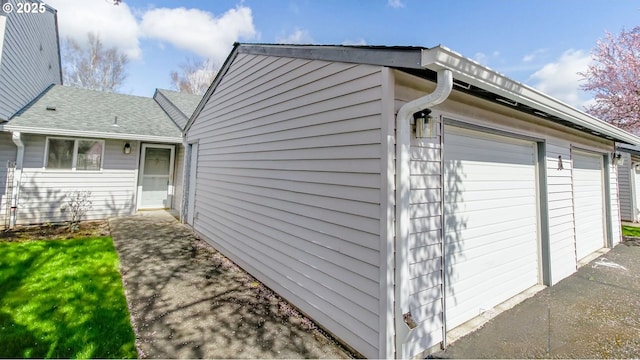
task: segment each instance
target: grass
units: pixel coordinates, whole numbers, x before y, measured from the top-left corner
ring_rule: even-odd
[[[623,224],[622,228],[622,232],[623,236],[638,237],[640,237],[640,227],[628,226],[624,226]]]
[[[120,275],[118,271],[118,258],[111,237],[91,237],[78,239],[62,240],[13,242],[0,242],[0,358],[137,358],[134,334],[132,330]]]

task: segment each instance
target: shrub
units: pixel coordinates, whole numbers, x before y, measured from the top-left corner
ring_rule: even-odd
[[[91,191],[80,191],[76,190],[65,195],[61,209],[62,212],[68,214],[69,222],[69,231],[77,231],[79,228],[79,223],[83,220],[87,213],[92,207],[92,202],[90,199],[91,195]]]

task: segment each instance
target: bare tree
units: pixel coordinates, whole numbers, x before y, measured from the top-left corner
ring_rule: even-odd
[[[194,59],[187,59],[186,63],[179,64],[180,70],[171,72],[171,81],[174,89],[181,92],[200,95],[205,93],[215,77],[217,72],[215,66],[211,60],[198,61]]]
[[[126,78],[125,68],[128,63],[128,57],[115,47],[105,49],[99,37],[92,33],[87,33],[88,45],[85,47],[72,38],[67,38],[63,45],[63,82],[67,85],[103,91],[116,92],[122,84]]]

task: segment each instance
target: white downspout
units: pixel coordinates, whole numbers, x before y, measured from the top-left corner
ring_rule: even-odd
[[[24,144],[22,141],[20,132],[12,132],[12,140],[17,148],[16,162],[14,171],[12,193],[11,201],[10,224],[10,228],[12,228],[16,225],[17,219],[17,212],[22,171],[23,167],[24,151]]]
[[[452,72],[447,69],[439,69],[437,73],[437,87],[432,93],[404,104],[399,110],[396,119],[397,134],[396,139],[396,227],[395,232],[395,314],[396,336],[396,357],[406,358],[407,354],[404,347],[406,341],[412,330],[407,326],[403,315],[409,313],[408,299],[409,295],[408,241],[410,233],[410,217],[409,213],[410,203],[410,174],[411,154],[410,150],[411,134],[411,121],[413,114],[441,103],[448,97],[451,92],[453,84]]]

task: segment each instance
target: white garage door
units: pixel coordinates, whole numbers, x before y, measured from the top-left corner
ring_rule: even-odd
[[[577,259],[579,260],[604,247],[605,241],[604,229],[603,160],[602,155],[576,151],[572,151],[573,161],[573,181],[576,242],[576,249]]]
[[[446,301],[447,328],[451,329],[538,283],[538,237],[536,175],[536,146],[534,142],[525,141],[446,126],[444,145],[445,219],[446,274],[447,278]]]

